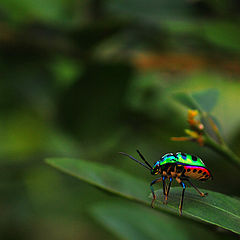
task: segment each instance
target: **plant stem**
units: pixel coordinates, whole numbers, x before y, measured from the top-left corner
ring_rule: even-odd
[[[214,141],[209,135],[205,135],[204,140],[205,145],[209,147],[219,153],[223,156],[229,160],[235,165],[239,168],[240,168],[240,158],[234,153],[230,150],[228,146],[224,144],[222,145],[219,144]]]

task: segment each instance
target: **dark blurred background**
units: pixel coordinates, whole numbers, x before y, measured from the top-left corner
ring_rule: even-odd
[[[240,115],[239,111],[240,93],[240,19],[239,15],[240,5],[238,0],[157,0],[125,0],[117,1],[95,0],[1,0],[0,5],[0,180],[1,193],[0,198],[0,233],[1,239],[65,240],[70,239],[116,239],[115,235],[106,230],[89,214],[88,209],[100,201],[110,202],[113,197],[91,187],[46,165],[43,159],[47,157],[74,157],[108,164],[148,181],[152,179],[142,168],[116,153],[122,151],[136,156],[135,149],[139,148],[151,163],[167,152],[181,151],[199,155],[213,172],[214,181],[198,185],[223,193],[240,197],[239,172],[220,156],[207,149],[190,142],[171,142],[170,137],[184,135],[184,128],[187,128],[187,110],[173,99],[173,94],[180,91],[193,92],[214,88],[219,89],[219,100],[213,112],[220,122],[223,135],[230,147],[239,155],[240,133]]]

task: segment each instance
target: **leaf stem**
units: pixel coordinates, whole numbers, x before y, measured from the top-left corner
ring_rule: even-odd
[[[240,168],[240,158],[233,152],[232,152],[226,144],[223,144],[221,145],[216,142],[207,134],[205,134],[204,139],[204,141],[205,145],[209,147],[217,152],[229,160],[239,168]]]

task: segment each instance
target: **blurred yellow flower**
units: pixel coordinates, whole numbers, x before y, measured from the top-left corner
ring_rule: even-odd
[[[194,118],[197,117],[199,114],[198,110],[190,110],[192,109],[188,110],[188,118],[187,120],[191,128],[196,129],[202,131],[204,129],[204,125],[200,122],[201,121]]]
[[[185,129],[185,134],[186,132],[187,136],[181,137],[172,137],[171,140],[174,141],[194,141],[198,142],[200,146],[203,146],[204,144],[204,140],[203,133],[204,125],[197,119],[194,118],[197,117],[199,113],[197,110],[190,110],[192,109],[188,110],[188,116],[187,120],[190,126],[191,130],[189,129]]]

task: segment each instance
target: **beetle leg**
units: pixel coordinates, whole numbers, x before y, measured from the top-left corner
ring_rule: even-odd
[[[191,186],[195,188],[195,190],[199,193],[201,197],[204,197],[208,195],[208,193],[204,193],[199,190],[188,178],[187,180],[190,184]]]
[[[186,187],[184,183],[183,182],[179,183],[181,184],[183,189],[181,198],[179,208],[179,214],[182,215],[182,210],[184,195],[185,189]]]
[[[162,177],[157,179],[156,179],[151,182],[150,187],[153,197],[151,204],[152,209],[154,206],[154,201],[156,200],[156,196],[154,192],[154,189],[152,185],[157,183],[161,181],[162,181]]]
[[[182,181],[180,178],[176,178],[176,181],[181,185],[183,189],[180,201],[179,208],[179,214],[182,215],[182,210],[184,197],[184,193],[186,188],[186,186]]]
[[[170,190],[171,184],[173,180],[170,176],[169,181],[169,183],[167,189],[166,188],[165,199],[164,204],[167,204],[169,192]]]
[[[162,203],[165,203],[166,195],[166,187],[165,176],[162,177],[163,184],[163,188],[164,202]]]

